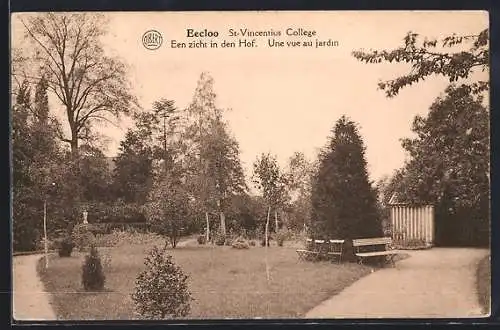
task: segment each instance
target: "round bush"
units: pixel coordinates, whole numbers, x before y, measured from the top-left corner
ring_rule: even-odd
[[[237,238],[232,244],[232,248],[241,249],[249,249],[249,245],[247,241],[246,240],[242,238]]]
[[[288,233],[286,231],[282,230],[276,234],[276,241],[278,246],[282,247],[288,235]]]
[[[224,244],[226,246],[232,246],[233,242],[233,239],[230,237],[229,237],[225,239]]]
[[[82,282],[83,286],[86,291],[98,291],[104,289],[105,280],[105,276],[104,274],[100,256],[96,247],[92,245],[89,255],[86,256],[82,267]]]
[[[202,245],[206,244],[206,239],[205,235],[199,235],[197,239],[198,244]]]
[[[215,244],[219,246],[221,246],[225,244],[226,239],[223,235],[219,234],[219,236],[218,234],[215,240]]]
[[[70,257],[74,247],[74,244],[71,238],[72,237],[67,236],[60,240],[58,248],[58,253],[60,257]]]
[[[171,256],[167,254],[162,250],[155,246],[149,253],[145,260],[145,270],[140,273],[137,278],[135,290],[132,294],[132,300],[134,301],[137,312],[143,317],[149,319],[160,319],[180,317],[189,315],[190,309],[190,303],[193,299],[188,288],[188,276],[184,274],[181,268],[174,263]]]

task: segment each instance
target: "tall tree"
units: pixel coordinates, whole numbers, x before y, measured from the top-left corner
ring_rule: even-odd
[[[412,64],[410,72],[400,77],[379,83],[379,88],[385,91],[388,97],[393,97],[403,88],[419,82],[434,74],[447,77],[451,83],[461,79],[469,78],[471,74],[477,70],[486,71],[489,67],[489,30],[485,29],[476,34],[470,35],[451,35],[440,40],[424,38],[423,42],[418,33],[410,32],[404,37],[404,45],[392,50],[353,51],[353,56],[363,62],[369,63],[394,62],[398,63],[403,62]],[[489,88],[489,81],[476,81],[466,86],[473,93],[479,93]]]
[[[48,89],[54,94],[64,107],[69,128],[70,136],[66,138],[61,131],[61,138],[70,144],[72,152],[76,155],[80,140],[90,138],[92,125],[98,122],[111,122],[113,118],[123,113],[129,113],[135,98],[130,93],[130,87],[126,77],[126,67],[122,62],[105,54],[101,38],[106,34],[106,21],[101,13],[39,13],[31,16],[23,22],[26,32],[26,37],[32,47],[34,54],[31,58],[36,68],[40,68],[38,74],[45,77]],[[13,74],[21,74],[19,68],[14,67]],[[21,61],[20,65],[26,65],[26,61]]]
[[[145,112],[135,115],[135,123],[134,127],[127,130],[125,137],[120,143],[119,152],[117,156],[114,160],[115,166],[113,172],[113,185],[118,198],[122,199],[127,203],[134,203],[143,204],[146,200],[148,194],[152,184],[154,153],[155,142],[153,135],[158,123],[158,119],[152,112]]]
[[[215,194],[216,203],[220,218],[220,227],[222,236],[226,236],[226,223],[225,216],[231,200],[234,196],[243,194],[246,190],[246,185],[243,170],[240,163],[239,146],[236,140],[229,135],[227,125],[219,118],[215,118],[210,124],[208,131],[201,143],[201,158],[206,170],[205,174],[209,176],[208,181],[209,187]]]
[[[252,180],[256,188],[260,190],[264,199],[266,200],[268,207],[267,217],[265,227],[265,244],[268,245],[269,228],[270,214],[273,209],[275,213],[275,220],[277,223],[277,210],[283,206],[286,196],[286,177],[279,167],[276,157],[268,153],[269,154],[261,154],[256,160],[253,165],[253,173]],[[278,227],[276,223],[274,227]]]
[[[298,229],[306,227],[308,218],[310,217],[311,181],[314,173],[313,164],[307,160],[304,154],[300,152],[296,152],[289,158],[288,167],[288,172],[286,173],[289,193],[291,198],[292,216],[291,225],[296,229]]]
[[[488,245],[489,239],[489,114],[480,101],[469,94],[469,90],[462,86],[457,87],[453,85],[447,88],[445,96],[436,100],[431,107],[427,117],[416,116],[412,128],[417,138],[403,140],[403,146],[411,157],[401,173],[399,183],[395,187],[397,194],[402,201],[417,203],[430,203],[436,206],[436,233],[437,239],[452,244],[479,244]]]
[[[85,202],[106,202],[112,199],[110,186],[112,182],[111,177],[112,174],[110,170],[108,161],[105,155],[100,149],[87,145],[80,145],[80,176],[82,191],[82,196]]]
[[[314,235],[329,238],[350,239],[370,237],[376,237],[383,235],[377,207],[377,196],[369,181],[365,156],[365,148],[355,123],[343,115],[336,123],[330,142],[320,155],[320,164],[319,169],[314,179],[312,189],[312,216]]]
[[[35,248],[42,222],[44,200],[46,199],[51,182],[56,179],[60,157],[59,150],[55,136],[55,127],[49,115],[45,80],[41,79],[37,84],[35,90],[35,97],[31,101],[29,85],[26,81],[17,92],[16,102],[12,110],[12,140],[13,180],[13,219],[14,249],[28,250]]]
[[[168,238],[166,242],[165,247],[169,241],[174,249],[177,245],[178,241],[189,222],[189,196],[185,187],[181,182],[178,177],[173,176],[169,173],[163,173],[157,179],[150,193],[147,201],[145,205],[146,215],[147,220],[150,224],[152,229],[156,232]]]
[[[163,162],[165,171],[167,171],[173,167],[174,157],[173,159],[173,154],[175,151],[169,149],[170,146],[169,139],[175,131],[177,121],[180,117],[176,114],[177,110],[174,101],[163,98],[153,103],[153,112],[156,116],[160,127],[161,133],[159,137],[161,144],[161,150],[159,150],[159,157]]]
[[[208,214],[215,211],[219,213],[221,234],[225,235],[226,231],[225,214],[227,210],[229,198],[246,190],[244,176],[239,157],[239,147],[237,142],[231,135],[228,127],[223,118],[223,109],[218,108],[216,104],[216,95],[214,91],[214,80],[207,72],[201,74],[194,93],[192,102],[186,110],[184,117],[184,131],[182,135],[185,155],[184,160],[189,178],[190,189],[200,208],[204,212],[207,223],[207,229],[209,223]]]
[[[31,215],[37,212],[30,207],[30,200],[31,194],[30,187],[32,183],[29,172],[32,156],[32,150],[30,146],[30,137],[28,124],[30,101],[30,92],[28,82],[23,82],[18,92],[15,103],[12,110],[12,125],[11,138],[12,144],[13,200],[13,247],[15,251],[24,250],[30,250],[35,248],[35,242],[37,238],[36,227],[36,218]]]

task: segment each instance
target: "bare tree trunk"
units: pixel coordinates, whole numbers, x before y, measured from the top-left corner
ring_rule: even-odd
[[[275,219],[275,231],[277,234],[278,230],[278,219],[277,212],[276,208],[274,213]]]
[[[70,144],[71,150],[72,153],[75,158],[78,154],[78,139],[72,139]]]
[[[271,206],[268,207],[268,208],[266,224],[265,229],[265,246],[267,247],[269,243],[268,239],[269,229],[270,216]]]
[[[268,283],[270,279],[269,265],[268,260],[268,246],[269,242],[268,240],[269,226],[270,216],[271,206],[268,207],[266,226],[265,227],[265,254],[266,274],[267,279]]]
[[[220,222],[221,228],[221,233],[223,236],[224,238],[226,235],[226,228],[225,219],[225,215],[223,211],[220,211],[220,218],[221,224]]]
[[[210,235],[210,234],[209,217],[208,212],[205,212],[206,222],[206,240],[207,244],[209,243]]]

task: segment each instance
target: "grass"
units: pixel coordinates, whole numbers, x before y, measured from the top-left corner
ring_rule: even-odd
[[[267,257],[270,270],[270,281],[267,281],[265,260],[266,256],[266,249],[261,247],[253,247],[247,250],[238,250],[227,247],[197,246],[188,245],[174,250],[169,250],[174,259],[190,277],[189,286],[195,300],[191,305],[190,319],[256,318],[290,318],[299,317],[324,300],[335,294],[370,272],[371,268],[354,264],[338,264],[327,262],[310,263],[299,261],[293,247],[269,247]],[[143,270],[144,255],[151,245],[124,245],[116,247],[100,249],[101,254],[111,256],[111,263],[105,267],[106,283],[104,292],[88,293],[83,291],[81,283],[81,267],[85,254],[76,252],[69,258],[51,257],[49,269],[39,268],[41,277],[48,291],[52,293],[52,301],[59,319],[70,320],[135,319],[134,308],[130,295],[133,291],[137,274]]]
[[[478,297],[482,310],[483,314],[490,314],[491,284],[491,260],[489,255],[480,261],[478,265],[477,271],[476,282],[477,287]]]

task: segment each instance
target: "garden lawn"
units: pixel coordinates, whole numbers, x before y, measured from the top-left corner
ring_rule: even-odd
[[[270,277],[268,282],[266,274],[266,249],[262,247],[252,247],[247,250],[239,250],[226,247],[199,246],[193,247],[187,246],[168,251],[173,255],[174,261],[190,276],[189,287],[194,299],[189,317],[194,319],[255,318],[289,318],[300,317],[310,309],[343,289],[370,272],[370,268],[356,264],[340,264],[325,262],[314,263],[299,261],[294,248],[288,247],[269,247],[267,255]],[[83,253],[74,253],[69,259],[51,255],[49,270],[39,269],[43,282],[50,293],[57,316],[61,319],[85,320],[136,319],[133,303],[130,296],[134,289],[137,274],[143,270],[145,253],[152,246],[142,245],[132,245],[112,248],[101,248],[100,253],[111,257],[110,265],[105,266],[106,282],[104,292],[88,293],[83,291],[81,283],[81,269],[84,257]]]

